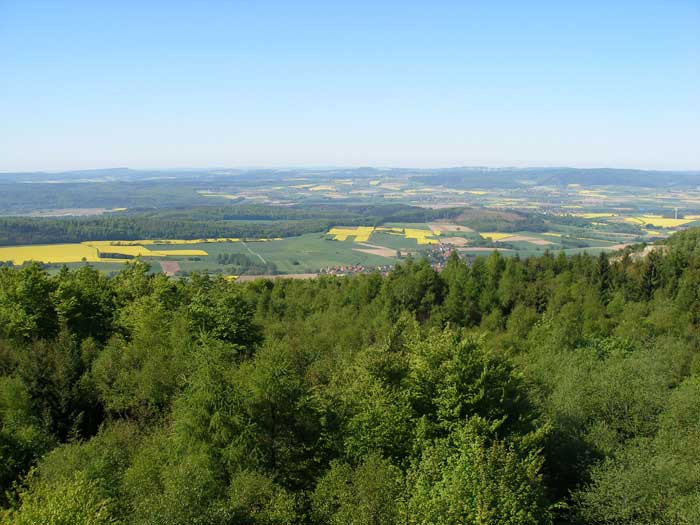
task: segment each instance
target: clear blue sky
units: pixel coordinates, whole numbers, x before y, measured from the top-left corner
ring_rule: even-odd
[[[0,171],[108,167],[319,166],[329,165],[436,166],[465,165],[513,166],[534,165],[614,166],[648,168],[700,168],[700,0],[504,2],[258,1],[0,0]]]

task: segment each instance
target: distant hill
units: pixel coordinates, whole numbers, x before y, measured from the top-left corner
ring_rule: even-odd
[[[610,186],[665,187],[671,186],[692,187],[700,185],[700,171],[669,171],[604,168],[584,169],[562,167],[561,168],[453,168],[438,170],[425,170],[417,179],[427,183],[437,183],[454,187],[518,187],[530,185],[564,186],[570,184]]]
[[[392,177],[411,178],[425,183],[467,188],[474,187],[519,187],[531,185],[548,185],[561,186],[572,184],[611,186],[663,187],[694,187],[700,185],[700,171],[671,171],[604,168],[583,169],[566,167],[544,168],[509,168],[463,167],[428,169],[362,167],[358,168],[293,168],[275,169],[271,168],[239,169],[218,168],[214,169],[186,169],[140,170],[120,167],[114,168],[52,172],[12,172],[0,173],[0,182],[102,182],[149,181],[175,178],[179,181],[219,181],[235,178],[240,182],[249,179],[259,184],[265,180],[276,181],[290,177],[329,178],[345,178]]]

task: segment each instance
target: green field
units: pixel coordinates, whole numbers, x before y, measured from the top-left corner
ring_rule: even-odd
[[[263,242],[249,241],[186,244],[187,249],[205,251],[207,256],[176,256],[142,259],[151,264],[153,271],[174,267],[177,275],[186,275],[196,272],[220,273],[226,275],[295,274],[311,274],[327,271],[343,272],[342,267],[360,267],[360,271],[368,271],[395,264],[399,258],[409,254],[415,257],[430,253],[433,261],[438,262],[448,252],[438,246],[418,245],[415,239],[384,231],[374,231],[366,243],[356,243],[353,236],[343,241],[334,240],[324,232],[312,233]],[[551,221],[547,226],[552,228],[545,232],[524,230],[498,233],[497,241],[475,231],[445,231],[439,236],[433,237],[451,246],[461,254],[471,256],[486,255],[496,248],[505,256],[539,256],[547,251],[571,254],[586,252],[592,254],[620,249],[624,245],[643,241],[643,236],[614,231],[614,224],[584,227]],[[429,231],[429,223],[387,223],[382,227],[407,228]],[[108,273],[113,273],[122,268],[123,263],[111,262],[89,263]],[[172,244],[155,244],[148,247],[153,250],[165,252],[182,249],[184,245]],[[247,260],[248,266],[239,266],[227,261],[236,256]],[[63,265],[55,264],[50,266],[51,271],[57,271]],[[68,267],[76,267],[86,263],[70,263]],[[161,266],[161,262],[174,262],[178,264]],[[377,253],[362,251],[375,249]]]
[[[395,263],[394,259],[358,252],[355,248],[362,247],[350,241],[344,242],[329,240],[324,233],[305,235],[267,242],[253,242],[198,244],[188,245],[193,249],[202,249],[209,253],[209,257],[203,257],[198,261],[187,260],[180,263],[181,268],[187,272],[209,270],[226,267],[219,265],[216,261],[218,254],[237,253],[245,254],[262,263],[273,263],[281,273],[314,273],[329,266],[356,265],[375,266]],[[159,244],[153,249],[162,249]]]

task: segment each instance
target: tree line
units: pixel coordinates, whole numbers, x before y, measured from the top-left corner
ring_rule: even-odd
[[[376,226],[386,222],[420,222],[454,217],[459,214],[459,209],[434,210],[402,205],[337,206],[321,205],[313,208],[254,205],[237,205],[226,207],[207,207],[143,211],[88,217],[47,218],[37,217],[0,217],[0,245],[10,245],[69,243],[93,240],[186,239],[235,237],[267,238],[296,236],[309,233],[324,232],[336,225],[357,226]]]
[[[440,274],[424,260],[407,259],[389,273],[301,280],[262,280],[238,284],[199,273],[182,280],[169,279],[137,261],[109,279],[89,266],[51,276],[35,265],[0,269],[0,481],[2,518],[6,523],[407,524],[429,523],[516,524],[692,524],[700,522],[700,470],[696,456],[700,439],[700,230],[687,230],[643,257],[628,253],[618,257],[553,254],[524,259],[493,254],[466,263],[454,254]]]

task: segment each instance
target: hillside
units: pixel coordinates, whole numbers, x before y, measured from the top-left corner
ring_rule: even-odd
[[[176,281],[134,262],[110,278],[88,266],[49,275],[35,265],[0,269],[0,480],[4,521],[10,523],[378,523],[639,524],[700,522],[700,475],[696,454],[700,433],[700,361],[696,342],[700,327],[700,228],[672,235],[665,250],[653,250],[643,257],[544,256],[505,259],[496,252],[467,264],[454,255],[440,274],[422,260],[407,259],[388,274],[237,283],[200,274]]]

